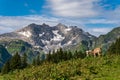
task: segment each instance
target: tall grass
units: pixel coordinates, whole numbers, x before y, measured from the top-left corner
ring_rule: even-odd
[[[87,57],[83,59],[72,59],[68,61],[64,61],[56,64],[52,63],[50,63],[46,62],[41,65],[42,66],[36,66],[38,67],[33,66],[29,68],[27,68],[23,70],[17,70],[13,72],[8,73],[10,74],[1,75],[0,78],[2,80],[120,80],[120,55],[113,55],[115,56],[111,56],[95,57],[97,58],[91,57]]]

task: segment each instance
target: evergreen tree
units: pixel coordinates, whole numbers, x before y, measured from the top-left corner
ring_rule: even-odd
[[[38,54],[36,61],[36,65],[40,65],[41,61],[40,60],[40,56]]]
[[[61,62],[63,59],[64,53],[61,47],[59,51],[59,56]]]
[[[82,59],[86,57],[86,56],[82,51],[78,51],[78,58],[81,58]]]
[[[49,62],[51,61],[51,51],[49,51],[49,54],[48,52],[46,60]]]
[[[72,53],[71,51],[68,51],[68,57],[67,55],[68,59],[69,60],[73,58]]]
[[[28,63],[27,65],[27,55],[24,53],[22,60],[22,68],[23,68],[27,67]]]
[[[10,62],[10,66],[11,70],[18,69],[22,68],[21,67],[21,58],[19,54],[17,53],[11,58]]]
[[[32,65],[35,66],[36,66],[36,59],[34,58],[32,62]]]
[[[10,70],[10,64],[8,60],[4,65],[1,72],[3,73],[1,74],[7,74]]]
[[[120,54],[120,38],[118,38],[115,43],[112,43],[112,44],[109,48],[107,53],[112,54]]]
[[[68,56],[69,58],[68,53],[67,51],[66,51],[64,51],[63,58],[64,61],[68,60]]]
[[[78,58],[79,57],[77,49],[74,54],[74,58]]]

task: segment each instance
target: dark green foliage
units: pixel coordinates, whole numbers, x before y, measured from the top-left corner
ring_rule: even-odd
[[[73,57],[73,55],[71,51],[68,51],[68,59],[74,58]]]
[[[40,56],[38,54],[37,58],[34,58],[32,64],[33,66],[37,66],[41,64],[42,62],[42,60],[40,60]]]
[[[115,43],[111,43],[113,44],[109,47],[108,52],[110,54],[120,54],[120,38],[118,39],[117,39]]]
[[[54,49],[52,53],[50,51],[47,55],[46,61],[47,60],[49,62],[57,63],[63,61],[69,60],[75,58],[84,58],[85,57],[85,53],[84,55],[80,50],[78,53],[77,49],[73,55],[71,51],[63,51],[61,47],[60,49],[58,49],[55,53]]]
[[[21,67],[21,58],[19,54],[17,53],[11,58],[10,62],[10,66],[11,70],[18,69],[22,68]]]
[[[32,62],[32,65],[35,66],[36,66],[36,59],[34,58]]]
[[[22,63],[21,67],[23,68],[27,67],[28,63],[27,62],[27,54],[26,56],[25,52],[22,58]]]
[[[27,67],[28,63],[27,62],[27,57],[25,53],[23,57],[22,57],[17,53],[14,55],[13,56],[10,60],[5,63],[2,69],[2,74],[6,74],[7,73],[10,71],[14,71],[16,69],[22,69]]]
[[[25,68],[24,70],[19,70],[19,71],[17,70],[11,73],[0,76],[0,79],[3,80],[119,80],[120,76],[119,78],[120,70],[119,71],[120,66],[120,55],[113,55],[115,56],[107,55],[109,56],[97,57],[96,58],[92,57],[82,59],[78,58],[79,59],[73,59],[66,61],[59,62],[58,64],[52,63],[47,63],[47,62],[43,64],[40,66],[33,66],[29,68]]]
[[[90,72],[93,74],[98,74],[98,70],[97,67],[92,66],[92,67],[89,68]]]
[[[3,73],[1,74],[7,74],[10,70],[10,64],[8,60],[4,65],[1,72]]]
[[[52,60],[51,57],[51,52],[49,50],[49,54],[48,52],[46,60],[49,62]],[[53,52],[54,54],[54,51]]]
[[[40,65],[41,64],[40,57],[38,54],[36,61],[36,65]]]
[[[74,58],[85,58],[85,54],[80,51],[78,51],[76,50],[74,54]]]

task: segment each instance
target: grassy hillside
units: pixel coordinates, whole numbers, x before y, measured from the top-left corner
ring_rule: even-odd
[[[27,68],[23,70],[17,70],[13,72],[8,73],[10,74],[2,75],[0,76],[0,80],[120,80],[120,56],[116,55],[112,56],[108,56],[92,58],[94,57],[92,57],[81,59],[73,59],[68,61],[64,61],[57,64],[50,63],[46,63],[48,62],[42,64],[41,66],[36,66],[38,67],[33,66],[29,68]]]
[[[12,55],[14,55],[17,51],[20,55],[24,55],[22,54],[26,53],[28,58],[28,62],[31,63],[34,58],[39,55],[42,57],[44,55],[43,51],[39,49],[40,50],[35,49],[33,46],[28,43],[21,40],[13,39],[15,40],[12,40],[0,41],[0,44],[4,45],[9,53]]]

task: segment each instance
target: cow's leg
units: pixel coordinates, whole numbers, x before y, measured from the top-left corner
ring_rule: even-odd
[[[89,56],[88,50],[86,53],[87,57]]]
[[[94,53],[94,57],[96,57],[96,53]]]
[[[98,52],[98,56],[100,56],[100,52]]]

